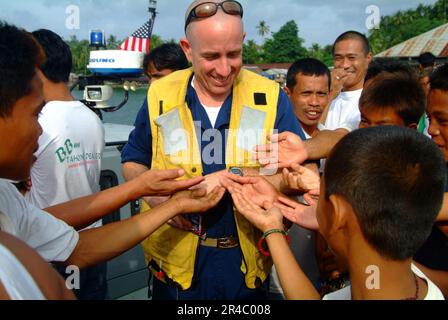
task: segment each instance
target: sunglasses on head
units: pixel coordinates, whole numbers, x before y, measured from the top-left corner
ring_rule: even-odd
[[[224,1],[219,3],[211,2],[205,2],[198,5],[193,8],[189,13],[185,23],[185,31],[188,26],[194,19],[198,19],[210,17],[216,14],[220,6],[226,14],[233,15],[239,15],[242,19],[243,15],[243,9],[242,5],[238,2],[233,0]]]

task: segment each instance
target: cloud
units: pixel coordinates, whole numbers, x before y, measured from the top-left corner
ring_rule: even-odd
[[[256,27],[261,20],[265,20],[272,32],[278,31],[280,27],[288,21],[293,20],[298,24],[301,37],[305,39],[305,43],[308,47],[313,43],[324,45],[332,43],[337,36],[343,32],[352,29],[367,33],[365,23],[368,16],[365,11],[367,7],[372,4],[379,7],[382,15],[388,15],[400,10],[415,8],[419,3],[432,4],[437,0],[398,0],[394,1],[386,0],[343,0],[339,1],[329,0],[240,0],[245,9],[244,20],[248,39],[254,39],[259,43],[263,41],[257,33]],[[147,10],[148,0],[17,0],[11,1],[1,0],[2,4],[2,19],[31,31],[40,28],[48,28],[60,34],[65,38],[75,35],[81,39],[87,38],[90,29],[104,29],[106,33],[116,35],[119,39],[123,39],[132,33],[148,19],[148,14]],[[184,13],[191,0],[158,0],[158,15],[153,32],[166,40],[171,39],[178,40],[183,34]],[[65,9],[70,5],[77,5],[80,9],[80,30],[70,30],[66,28],[67,15]]]

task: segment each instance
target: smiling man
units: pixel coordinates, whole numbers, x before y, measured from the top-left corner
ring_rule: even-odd
[[[360,119],[360,115],[358,107],[359,100],[364,86],[364,80],[369,64],[372,60],[372,56],[367,38],[361,33],[354,31],[348,31],[339,36],[336,40],[333,49],[335,72],[337,73],[336,80],[342,82],[342,91],[332,103],[329,108],[328,115],[325,122],[325,127],[330,130],[342,128],[346,128],[350,131],[358,127]]]
[[[241,159],[235,154],[242,150],[246,156],[253,146],[245,145],[241,134],[247,130],[253,133],[269,134],[271,130],[290,131],[304,137],[287,96],[276,83],[242,69],[242,51],[245,34],[242,18],[244,9],[237,1],[210,1],[196,0],[186,9],[185,22],[186,37],[179,42],[192,65],[191,69],[176,72],[153,83],[148,93],[148,117],[143,126],[136,126],[135,132],[131,136],[123,158],[123,167],[128,179],[141,170],[160,168],[184,168],[190,177],[205,175],[207,179],[233,167],[245,168],[250,166],[248,158]],[[154,276],[153,299],[262,299],[266,297],[268,277],[272,262],[259,253],[256,242],[259,238],[254,227],[234,211],[230,197],[227,197],[202,220],[194,218],[196,230],[182,230],[171,225],[165,225],[144,243],[145,253]],[[147,128],[150,135],[140,134]]]

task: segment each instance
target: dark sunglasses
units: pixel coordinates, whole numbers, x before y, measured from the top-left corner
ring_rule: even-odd
[[[195,19],[205,18],[210,17],[216,14],[220,6],[226,14],[233,15],[239,15],[242,19],[243,15],[243,9],[242,5],[238,2],[233,0],[227,0],[229,1],[224,1],[220,3],[210,2],[205,2],[198,5],[193,8],[189,13],[185,23],[185,31],[188,25]]]

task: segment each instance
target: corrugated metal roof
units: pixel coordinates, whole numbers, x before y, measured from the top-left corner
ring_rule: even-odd
[[[399,44],[375,56],[378,57],[418,57],[421,53],[430,52],[439,57],[448,57],[448,23]]]

